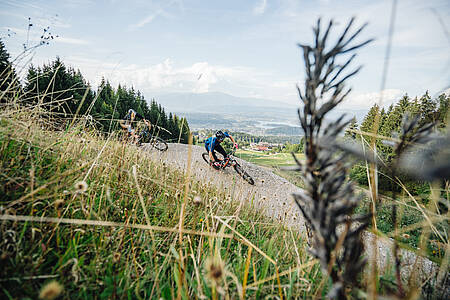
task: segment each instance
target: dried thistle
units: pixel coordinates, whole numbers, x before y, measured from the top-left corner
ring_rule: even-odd
[[[56,298],[61,294],[63,290],[63,286],[56,281],[52,281],[42,287],[41,292],[40,290],[39,297],[40,299],[51,300]]]
[[[305,191],[293,195],[295,200],[302,213],[313,236],[313,245],[312,254],[319,259],[322,269],[331,277],[333,284],[332,288],[328,296],[332,298],[346,298],[346,287],[357,285],[358,276],[363,269],[365,261],[362,257],[363,251],[363,245],[360,234],[368,225],[368,216],[351,216],[360,199],[354,192],[353,184],[346,180],[349,164],[344,161],[348,153],[335,154],[335,148],[329,146],[336,144],[336,139],[349,122],[343,121],[343,116],[325,126],[325,116],[334,108],[345,99],[351,89],[344,90],[345,81],[359,71],[359,67],[345,75],[342,75],[356,55],[355,53],[342,64],[337,63],[338,56],[351,52],[371,42],[370,40],[354,45],[352,43],[357,35],[363,30],[366,24],[359,28],[350,37],[348,34],[355,19],[350,21],[335,45],[330,48],[325,45],[334,22],[330,21],[325,33],[321,34],[320,18],[314,28],[315,42],[314,46],[298,45],[303,49],[306,72],[304,93],[297,87],[300,98],[304,105],[298,112],[301,125],[304,132],[306,163],[302,164],[294,157],[305,182]]]
[[[74,188],[75,186],[75,192],[78,193],[82,193],[86,192],[88,188],[88,184],[83,180],[81,181],[80,181],[76,183],[75,182]]]
[[[65,201],[63,199],[59,199],[55,201],[54,200],[54,204],[53,202],[55,209],[59,210],[64,204]]]
[[[114,263],[118,263],[119,262],[121,257],[121,253],[117,252],[114,252],[113,257],[113,261]]]
[[[207,276],[212,282],[216,284],[220,282],[223,277],[225,273],[225,267],[223,261],[219,258],[215,258],[217,257],[211,258],[211,257],[207,259],[205,266],[206,266]]]
[[[203,204],[203,201],[201,197],[199,196],[195,196],[193,199],[193,204],[197,206],[201,206],[199,205]]]

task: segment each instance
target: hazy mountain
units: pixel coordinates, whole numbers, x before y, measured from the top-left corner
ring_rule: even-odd
[[[238,97],[223,93],[215,92],[211,92],[207,93],[178,93],[164,94],[157,97],[157,102],[170,111],[192,112],[199,113],[237,113],[262,111],[266,111],[270,109],[281,110],[295,110],[295,106],[276,101],[254,98]]]
[[[276,126],[278,127],[270,128],[265,130],[265,134],[270,135],[279,135],[296,136],[303,135],[303,131],[300,126],[296,127],[290,126]]]
[[[300,100],[298,106],[276,101],[256,98],[236,97],[228,94],[215,92],[197,94],[195,93],[173,93],[160,95],[156,97],[157,102],[161,104],[166,110],[187,118],[190,127],[195,130],[202,129],[218,129],[239,130],[254,134],[265,134],[296,135],[299,133],[299,124],[297,110],[300,105]],[[361,122],[367,110],[350,110],[336,110],[328,118],[335,119],[345,112],[349,118],[356,116],[358,122]]]

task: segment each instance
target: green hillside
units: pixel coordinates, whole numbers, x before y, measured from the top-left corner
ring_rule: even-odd
[[[64,132],[48,130],[48,124],[31,111],[16,110],[1,112],[0,140],[1,174],[0,178],[2,218],[1,234],[8,242],[2,244],[2,260],[0,291],[4,298],[37,298],[41,288],[48,283],[56,281],[50,288],[62,287],[63,298],[135,298],[139,299],[208,298],[216,299],[226,297],[232,299],[244,297],[257,298],[294,295],[309,298],[320,289],[325,294],[327,285],[321,287],[319,265],[306,253],[302,235],[283,228],[262,216],[253,207],[229,201],[221,191],[153,161],[138,148],[121,143],[113,136],[105,140],[97,131],[76,124]]]

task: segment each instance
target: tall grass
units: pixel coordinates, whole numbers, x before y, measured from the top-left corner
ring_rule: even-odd
[[[0,292],[3,298],[37,297],[42,287],[55,280],[63,287],[63,298],[87,298],[190,299],[223,298],[300,297],[309,298],[316,293],[321,276],[317,263],[305,253],[302,235],[276,224],[257,213],[252,207],[234,202],[209,184],[195,181],[192,177],[169,168],[163,163],[151,160],[149,156],[138,148],[123,143],[114,135],[105,138],[92,128],[76,122],[64,131],[54,131],[35,110],[11,109],[1,111],[0,129],[1,245]]]
[[[293,195],[304,217],[311,236],[312,246],[311,253],[320,260],[322,270],[333,282],[331,290],[327,296],[331,298],[347,299],[358,295],[362,288],[367,290],[366,298],[377,299],[379,289],[379,277],[384,271],[379,269],[380,261],[377,237],[379,233],[376,220],[377,208],[380,204],[377,183],[377,165],[384,162],[377,155],[376,141],[379,137],[376,131],[371,133],[371,142],[367,150],[364,143],[360,145],[344,143],[337,137],[350,122],[344,120],[345,114],[336,120],[326,122],[327,114],[343,101],[351,90],[345,87],[347,79],[357,74],[361,67],[357,67],[352,71],[347,70],[356,54],[349,54],[372,41],[355,42],[356,38],[362,31],[366,24],[352,32],[353,17],[335,42],[330,45],[329,38],[333,25],[333,20],[323,29],[320,18],[313,29],[314,37],[313,45],[299,44],[303,51],[306,75],[304,87],[297,89],[302,106],[298,111],[300,123],[305,135],[305,161],[296,160],[300,174],[304,180],[304,190]],[[418,248],[420,255],[426,255],[426,249],[431,237],[438,237],[440,242],[449,246],[447,235],[448,216],[439,215],[438,206],[441,196],[447,196],[443,203],[448,202],[448,191],[442,190],[442,181],[448,189],[449,170],[449,157],[450,136],[433,136],[432,131],[434,124],[421,124],[418,117],[412,118],[405,115],[398,138],[389,142],[394,149],[397,158],[391,163],[389,176],[394,184],[401,186],[406,197],[410,196],[425,220],[419,227],[423,227],[418,240]],[[434,296],[448,295],[449,287],[443,269],[448,266],[448,254],[444,254],[444,259],[439,270],[428,268],[429,274],[420,274],[419,256],[416,256],[407,287],[401,274],[402,262],[399,249],[399,227],[404,209],[397,210],[398,202],[395,193],[394,200],[389,205],[392,210],[391,226],[393,241],[392,254],[395,272],[395,288],[387,292],[392,296],[400,298],[407,297],[418,297],[424,282],[429,280],[441,288]],[[366,162],[371,200],[370,208],[366,215],[358,216],[353,213],[363,197],[354,194],[354,186],[348,181],[347,170],[351,165],[347,158],[350,154]],[[414,178],[420,178],[433,183],[432,196],[427,206],[421,207],[409,192],[398,177],[401,169]],[[364,247],[371,246],[369,277],[364,280],[365,286],[361,287],[361,278],[357,274],[363,271],[367,257]],[[372,229],[376,234],[371,236],[372,243],[362,243],[361,233],[368,224],[372,219]],[[409,161],[404,159],[405,153],[411,153]],[[392,19],[395,19],[395,0]],[[378,119],[374,123],[374,127],[378,129]],[[387,61],[389,56],[390,43],[387,52]],[[387,249],[382,249],[385,255]]]

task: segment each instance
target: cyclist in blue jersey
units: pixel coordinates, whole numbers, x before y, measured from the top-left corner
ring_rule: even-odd
[[[215,151],[219,152],[224,158],[228,155],[227,154],[223,147],[219,144],[227,137],[230,138],[233,143],[233,145],[236,149],[238,146],[237,144],[231,135],[226,132],[225,133],[219,130],[215,134],[215,136],[212,136],[205,141],[205,147],[209,155],[212,166],[216,168],[217,170],[220,166],[221,162],[222,161],[216,157]]]

